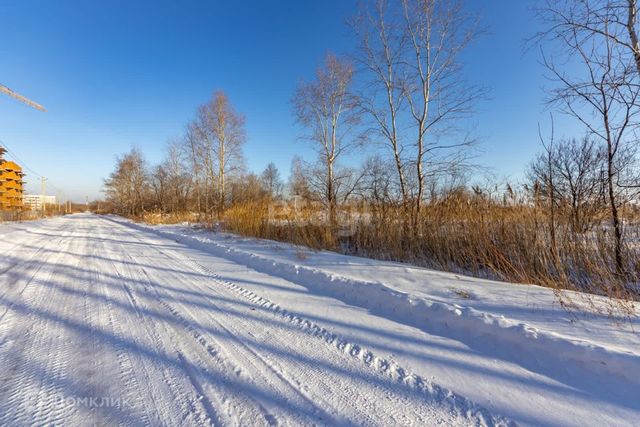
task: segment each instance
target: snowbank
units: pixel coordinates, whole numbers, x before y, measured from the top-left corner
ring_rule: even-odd
[[[361,264],[362,259],[325,252],[313,252],[307,260],[299,256],[300,249],[290,245],[194,230],[184,226],[160,226],[152,227],[136,225],[215,255],[227,258],[256,270],[298,283],[312,292],[333,297],[349,304],[367,309],[373,314],[412,326],[432,334],[454,338],[472,348],[496,358],[514,361],[527,369],[570,382],[579,381],[597,382],[599,378],[614,376],[633,388],[640,387],[640,347],[634,327],[640,326],[636,318],[626,325],[616,325],[606,319],[596,319],[588,329],[572,326],[573,318],[564,322],[561,328],[556,317],[563,312],[557,309],[549,320],[539,318],[549,314],[547,308],[519,316],[508,316],[517,309],[506,294],[503,298],[509,303],[499,308],[482,302],[487,292],[518,293],[527,288],[529,298],[537,298],[537,308],[554,303],[552,291],[541,287],[498,283],[378,261],[364,264],[370,268],[368,278],[379,276],[379,281],[338,273],[339,265]],[[431,282],[439,279],[453,283],[463,284],[470,293],[456,302],[445,300],[440,292],[432,292],[433,298],[401,284],[416,280],[415,270],[428,275]],[[384,267],[394,267],[395,276],[390,276]],[[583,332],[570,331],[571,327],[579,331],[586,329],[583,337],[575,338]],[[596,328],[598,333],[587,334]],[[500,300],[500,296],[493,296],[493,300]],[[533,321],[522,321],[523,316]]]

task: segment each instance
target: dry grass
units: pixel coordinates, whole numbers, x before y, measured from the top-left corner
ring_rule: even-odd
[[[196,222],[198,219],[198,215],[193,213],[187,212],[164,213],[160,213],[146,212],[139,218],[135,218],[136,220],[150,224],[156,225],[161,224],[176,224],[190,222]]]
[[[59,212],[56,206],[51,206],[44,214],[40,211],[27,210],[21,211],[0,211],[0,222],[5,221],[28,221],[65,215],[65,212]]]
[[[560,214],[556,224],[556,246],[552,246],[548,218],[543,210],[524,205],[509,206],[489,201],[453,197],[425,207],[415,227],[403,207],[397,206],[379,206],[362,213],[352,226],[353,233],[346,237],[339,237],[339,232],[326,225],[308,224],[313,212],[300,213],[294,218],[270,218],[268,206],[264,204],[251,204],[234,207],[226,213],[224,225],[227,230],[244,235],[283,241],[315,248],[339,251],[385,260],[399,261],[432,268],[517,283],[531,283],[555,289],[561,304],[571,308],[574,304],[563,290],[607,296],[626,312],[633,312],[633,301],[638,300],[638,287],[640,272],[640,226],[630,214],[625,231],[627,274],[622,276],[615,271],[609,226],[604,222],[585,233],[576,233]]]
[[[338,242],[330,228],[323,225],[311,224],[309,219],[315,213],[307,210],[294,217],[283,217],[274,222],[270,216],[268,203],[259,202],[235,206],[226,211],[223,224],[225,230],[244,235],[292,243],[316,249],[338,250]]]
[[[615,272],[609,227],[604,222],[585,233],[576,233],[560,213],[556,226],[556,244],[554,249],[551,241],[548,217],[543,210],[522,204],[511,206],[489,200],[452,197],[426,205],[415,225],[402,206],[372,206],[357,211],[347,235],[321,221],[312,221],[322,216],[320,207],[310,208],[293,213],[274,216],[266,202],[247,203],[230,208],[218,225],[225,230],[242,235],[287,242],[315,249],[325,249],[385,260],[404,262],[436,269],[511,282],[536,284],[554,289],[564,307],[587,306],[601,312],[602,308],[594,305],[588,295],[603,295],[613,302],[607,310],[619,313],[621,309],[630,315],[634,310],[634,301],[638,300],[638,286],[640,274],[640,225],[637,221],[637,212],[628,212],[625,232],[626,246],[627,275],[621,276]],[[149,223],[176,223],[195,220],[194,214],[156,215],[143,218]],[[586,300],[578,302],[563,290],[577,291],[588,296]]]

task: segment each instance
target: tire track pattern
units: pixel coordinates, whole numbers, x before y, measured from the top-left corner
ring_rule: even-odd
[[[444,406],[453,418],[460,418],[468,420],[470,424],[481,425],[515,425],[512,421],[495,414],[467,399],[428,380],[408,371],[395,362],[380,357],[364,347],[349,341],[298,314],[292,313],[282,308],[277,304],[239,285],[221,278],[218,274],[194,260],[186,257],[176,251],[169,251],[151,242],[146,242],[135,236],[139,241],[153,247],[168,259],[182,264],[214,281],[218,286],[207,285],[212,290],[217,292],[220,286],[233,292],[252,304],[293,325],[304,333],[321,341],[328,346],[394,382],[423,395],[427,400],[435,405]],[[193,329],[192,321],[181,319],[185,326]],[[174,315],[178,314],[176,309],[163,302]],[[200,339],[200,333],[191,331]]]

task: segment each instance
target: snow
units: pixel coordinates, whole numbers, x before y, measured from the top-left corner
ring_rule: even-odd
[[[638,319],[615,319],[574,308],[570,313],[563,309],[551,289],[488,281],[392,263],[311,250],[286,244],[194,229],[187,225],[147,226],[119,218],[82,214],[42,221],[0,224],[0,421],[0,425],[49,424],[248,425],[633,425],[640,416]]]

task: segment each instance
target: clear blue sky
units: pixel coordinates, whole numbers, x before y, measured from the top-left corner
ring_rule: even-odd
[[[208,1],[68,1],[4,0],[0,5],[0,82],[47,107],[46,113],[33,110],[5,96],[0,97],[0,138],[32,171],[49,177],[51,195],[57,190],[76,200],[99,197],[103,178],[111,172],[115,155],[127,151],[133,144],[141,148],[151,163],[161,159],[166,139],[182,134],[185,123],[193,117],[197,106],[208,99],[215,89],[225,90],[238,110],[246,114],[248,139],[245,152],[249,169],[260,172],[269,161],[274,161],[286,177],[293,154],[311,155],[298,139],[289,101],[299,78],[309,78],[327,50],[348,53],[355,43],[343,22],[354,12],[356,0]],[[491,88],[491,98],[480,106],[477,132],[483,139],[483,153],[478,161],[494,170],[498,177],[522,178],[524,168],[538,149],[537,122],[545,120],[542,68],[537,62],[536,52],[524,53],[523,40],[536,32],[536,24],[528,8],[529,0],[476,0],[468,6],[481,15],[491,32],[472,46],[466,57],[468,77]],[[28,178],[30,191],[39,191],[38,177],[32,172]]]

